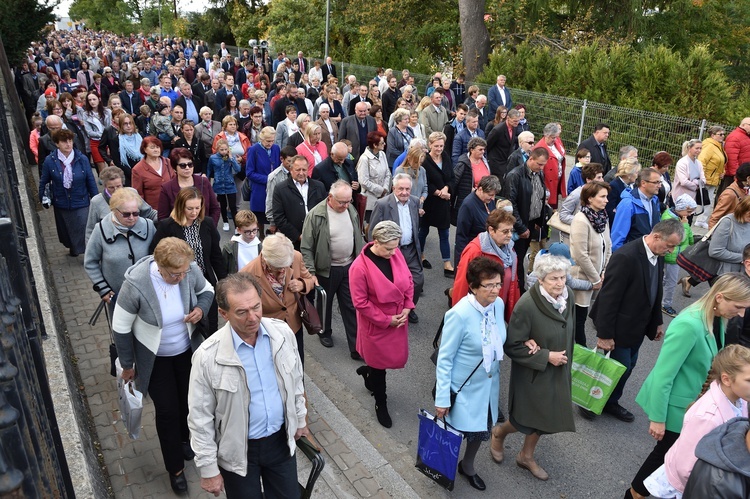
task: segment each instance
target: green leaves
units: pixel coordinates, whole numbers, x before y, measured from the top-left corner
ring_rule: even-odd
[[[32,41],[41,39],[41,31],[48,23],[56,21],[52,12],[57,4],[56,2],[46,3],[41,3],[34,0],[4,0],[3,5],[3,11],[0,17],[0,32],[7,56],[11,64],[21,60],[26,49]]]

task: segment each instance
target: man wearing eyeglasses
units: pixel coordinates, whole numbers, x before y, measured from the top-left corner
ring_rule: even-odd
[[[636,188],[629,192],[623,192],[621,200],[616,209],[611,231],[612,247],[613,252],[626,243],[649,234],[651,230],[660,220],[660,214],[659,203],[657,194],[661,185],[660,173],[651,168],[643,168],[638,174],[636,181]]]
[[[746,162],[750,162],[750,117],[745,117],[737,128],[728,134],[725,139],[724,148],[727,158],[724,176],[716,194],[716,197],[733,182],[738,168],[742,164]]]
[[[306,266],[310,272],[325,289],[327,294],[324,329],[319,338],[322,345],[328,348],[333,347],[332,332],[332,315],[333,295],[337,296],[351,358],[355,360],[361,359],[356,350],[357,323],[349,286],[349,268],[364,246],[364,240],[361,233],[357,211],[352,205],[353,187],[344,180],[338,180],[331,185],[327,199],[311,209],[305,218],[300,248]]]

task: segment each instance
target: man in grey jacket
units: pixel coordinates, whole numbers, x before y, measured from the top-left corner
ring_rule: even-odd
[[[218,496],[223,489],[228,499],[252,497],[261,497],[261,479],[266,497],[299,498],[295,452],[297,439],[308,434],[302,369],[294,334],[284,321],[263,317],[260,285],[251,274],[240,272],[231,275],[217,283],[216,296],[220,313],[228,323],[203,343],[193,356],[188,399],[191,442],[203,490]]]

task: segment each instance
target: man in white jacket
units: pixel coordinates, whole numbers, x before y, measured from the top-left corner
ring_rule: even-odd
[[[229,276],[216,285],[216,295],[220,313],[228,323],[203,343],[193,356],[188,399],[189,411],[188,423],[191,434],[191,445],[196,454],[195,463],[201,475],[201,487],[217,496],[224,489],[228,498],[261,497],[261,479],[266,498],[299,498],[295,452],[297,439],[308,434],[303,384],[303,374],[294,334],[284,321],[262,317],[261,287],[253,276],[240,272]]]

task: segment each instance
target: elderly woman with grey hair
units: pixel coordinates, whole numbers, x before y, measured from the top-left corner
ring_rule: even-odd
[[[408,127],[409,114],[409,110],[400,108],[393,111],[392,118],[394,125],[389,129],[386,144],[387,158],[389,166],[392,169],[397,158],[405,151],[409,148],[411,141],[415,138],[413,131]]]
[[[565,148],[560,138],[561,130],[559,123],[548,123],[543,130],[543,137],[534,147],[544,147],[549,154],[549,158],[543,170],[545,184],[546,188],[549,192],[548,202],[551,207],[557,208],[558,200],[566,196],[565,174],[566,158]]]
[[[262,290],[261,297],[264,317],[269,317],[284,320],[295,333],[300,358],[304,365],[304,347],[302,326],[297,303],[297,295],[306,294],[313,290],[316,284],[315,278],[310,274],[303,261],[301,253],[295,250],[291,241],[284,235],[279,233],[265,237],[260,255],[245,266],[240,271],[253,275],[259,282]]]
[[[534,273],[539,280],[517,303],[512,314],[508,328],[508,336],[504,346],[505,353],[512,361],[509,389],[509,420],[492,430],[491,457],[497,462],[504,460],[504,443],[507,436],[518,431],[525,435],[523,446],[515,461],[519,467],[529,470],[539,480],[548,480],[548,473],[535,461],[534,452],[541,435],[575,430],[572,407],[571,386],[571,365],[568,360],[573,354],[575,323],[575,306],[572,291],[565,285],[571,262],[563,257],[546,254],[535,258]],[[534,340],[537,347],[530,353],[527,340]]]
[[[375,398],[375,409],[378,422],[388,429],[393,425],[387,408],[386,381],[386,369],[400,369],[404,367],[408,358],[408,314],[415,306],[412,299],[414,286],[410,270],[399,248],[402,232],[400,226],[392,221],[383,221],[374,226],[372,234],[373,241],[366,245],[349,269],[349,280],[352,300],[357,316],[357,351],[367,364],[356,369],[357,374],[363,376],[365,386]]]

